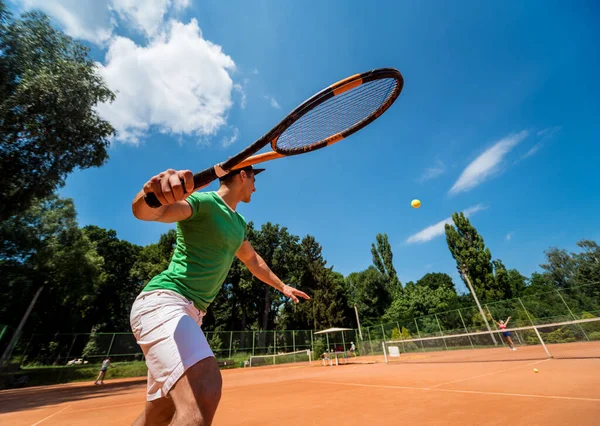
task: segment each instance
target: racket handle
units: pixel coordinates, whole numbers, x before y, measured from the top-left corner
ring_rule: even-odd
[[[218,177],[215,172],[214,167],[210,167],[210,168],[198,173],[194,174],[194,190],[202,188],[208,185]],[[153,208],[157,208],[162,206],[161,202],[158,199],[154,193],[150,192],[145,194],[144,200],[149,207]],[[184,189],[184,193],[186,193],[185,186],[183,179],[179,179]]]

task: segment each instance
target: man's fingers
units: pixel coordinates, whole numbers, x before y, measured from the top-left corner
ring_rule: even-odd
[[[194,180],[192,172],[189,170],[183,170],[178,173],[180,179],[182,179],[185,183],[185,191],[188,195],[194,191]]]
[[[175,200],[170,183],[171,173],[165,173],[161,179],[161,190],[164,196],[167,201],[167,204],[172,204]]]
[[[178,201],[184,199],[184,189],[181,183],[179,176],[179,174],[172,174],[169,178],[169,184],[171,188],[173,196],[175,201]]]
[[[162,205],[168,204],[166,199],[162,193],[161,184],[161,180],[157,175],[150,180],[151,188],[151,192],[153,192]]]
[[[299,296],[303,298],[308,300],[309,299],[311,298],[305,293],[301,291],[297,290],[294,292]]]

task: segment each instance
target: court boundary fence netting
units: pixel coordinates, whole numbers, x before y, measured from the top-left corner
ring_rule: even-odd
[[[386,363],[401,362],[465,362],[521,360],[555,358],[600,358],[600,317],[579,320],[520,327],[515,327],[498,330],[418,338],[382,341],[382,351]]]
[[[499,331],[495,321],[488,321],[490,328],[474,304],[467,307],[423,316],[399,319],[395,321],[321,335],[315,335],[316,330],[218,331],[204,331],[214,355],[228,368],[244,366],[251,356],[310,350],[313,361],[326,351],[348,350],[351,341],[355,343],[358,355],[383,355],[382,342],[495,331]],[[130,330],[126,332],[115,332],[36,334],[21,333],[8,363],[14,367],[25,368],[52,366],[70,366],[84,364],[97,364],[109,355],[113,362],[130,361],[144,361],[144,357]],[[582,320],[600,317],[600,282],[552,290],[502,301],[481,304],[485,315],[498,320],[510,317],[509,327],[515,328]],[[14,333],[12,326],[0,326],[0,347],[5,347]]]
[[[283,352],[275,354],[265,355],[250,355],[247,365],[249,367],[253,367],[267,365],[296,364],[305,364],[312,365],[311,349],[303,350],[291,352]]]

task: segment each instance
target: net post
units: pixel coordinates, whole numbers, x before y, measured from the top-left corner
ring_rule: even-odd
[[[386,351],[385,343],[386,342],[382,341],[382,347],[385,360],[386,365],[387,364],[389,363]]]
[[[306,349],[308,350],[306,351],[308,356],[309,361],[309,365],[312,365],[312,360],[311,351],[310,349]]]
[[[535,332],[549,358],[552,358],[552,356],[545,344],[536,326],[533,326]]]

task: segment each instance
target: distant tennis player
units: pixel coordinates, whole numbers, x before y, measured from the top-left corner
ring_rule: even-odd
[[[236,256],[244,263],[253,275],[298,303],[300,298],[310,299],[305,293],[283,283],[271,270],[247,240],[247,224],[245,218],[235,210],[240,202],[249,203],[255,190],[255,176],[264,170],[248,166],[220,178],[220,188],[213,192],[194,192],[192,172],[168,170],[151,178],[133,200],[132,209],[136,218],[147,221],[176,223],[177,241],[169,267],[151,279],[136,299],[132,307],[130,318],[132,330],[144,354],[148,368],[148,379],[145,409],[135,421],[133,425],[211,425],[215,413],[221,397],[222,379],[216,359],[201,328],[202,321],[207,309],[218,293]],[[156,209],[149,208],[144,200],[144,194],[152,191],[163,205]]]
[[[509,345],[510,349],[514,351],[517,350],[511,338],[510,332],[508,331],[503,331],[502,333],[506,341]],[[501,321],[496,321],[494,320],[498,326],[501,330],[505,330],[511,317],[509,316],[505,321],[499,320]]]
[[[105,376],[108,369],[111,364],[110,359],[110,357],[108,357],[103,360],[99,374],[97,378],[94,383],[94,385],[98,385],[98,381],[100,381],[100,384],[103,385]]]

